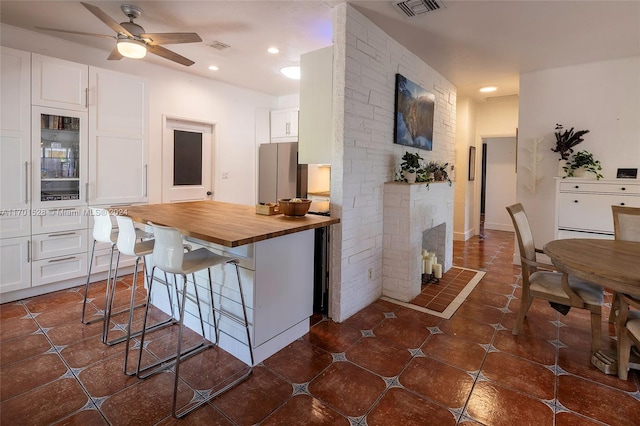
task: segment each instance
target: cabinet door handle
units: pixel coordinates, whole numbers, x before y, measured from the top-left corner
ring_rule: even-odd
[[[27,243],[27,263],[30,263],[31,261],[31,240],[28,240]]]
[[[88,108],[89,102],[89,91],[88,87],[86,88],[85,89],[85,108]]]
[[[75,235],[75,232],[65,232],[67,233],[63,233],[49,234],[48,237],[57,237],[64,236]]]
[[[85,184],[85,202],[89,203],[89,184],[87,181]]]
[[[69,256],[71,257],[67,257],[58,259],[53,259],[48,261],[48,263],[53,263],[58,262],[65,261],[77,258],[74,256]]]
[[[148,166],[146,163],[144,166],[144,197],[147,197],[148,187]]]
[[[29,177],[28,164],[29,164],[26,160],[25,162],[25,204],[28,204],[29,202]]]

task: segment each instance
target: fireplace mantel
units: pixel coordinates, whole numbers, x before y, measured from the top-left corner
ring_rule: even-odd
[[[436,251],[439,263],[443,263],[443,272],[451,269],[453,253],[453,221],[454,187],[448,183],[432,183],[428,186],[424,183],[409,184],[398,182],[389,182],[384,184],[383,217],[383,295],[404,302],[409,302],[421,292],[421,257],[423,246],[423,232],[444,223],[446,230],[444,239],[438,243],[438,247],[423,247]]]

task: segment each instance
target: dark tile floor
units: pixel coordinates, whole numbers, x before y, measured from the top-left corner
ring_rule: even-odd
[[[520,268],[512,265],[513,239],[512,233],[489,231],[482,237],[454,244],[454,265],[487,271],[485,277],[449,321],[383,301],[372,304],[341,324],[314,317],[311,332],[256,367],[248,380],[190,414],[178,423],[221,425],[442,425],[452,424],[529,425],[637,425],[640,418],[640,380],[638,372],[632,372],[627,382],[601,373],[590,364],[590,334],[588,313],[573,308],[564,318],[544,302],[534,301],[522,332],[515,338],[511,333],[519,303]],[[170,416],[173,374],[170,370],[142,381],[122,374],[123,344],[107,347],[100,342],[100,324],[80,325],[81,293],[78,288],[0,306],[0,417],[1,425],[24,425],[177,424]],[[208,389],[233,372],[246,367],[222,350],[211,349],[183,363],[180,403],[188,403],[195,390]],[[147,362],[170,351],[174,330],[157,331],[145,347],[143,360]],[[91,291],[94,298],[93,313],[103,302],[104,285],[96,284]],[[127,303],[131,278],[126,276],[117,297],[119,305]],[[614,348],[613,329],[603,322],[603,346]]]

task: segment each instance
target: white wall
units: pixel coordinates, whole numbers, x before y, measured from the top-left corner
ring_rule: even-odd
[[[474,227],[473,214],[475,210],[475,181],[468,180],[469,172],[469,146],[475,146],[476,120],[476,105],[470,98],[458,98],[456,112],[456,142],[455,179],[454,210],[454,240],[465,241],[477,233]],[[476,164],[478,161],[480,150],[476,150]],[[476,173],[479,177],[479,169],[476,165]]]
[[[343,3],[334,8],[334,117],[336,131],[332,157],[331,184],[332,213],[341,217],[341,226],[334,227],[331,296],[331,314],[334,320],[342,321],[377,299],[381,294],[382,287],[383,183],[393,180],[393,170],[406,150],[418,153],[418,150],[393,144],[395,74],[399,73],[436,95],[434,151],[419,151],[426,160],[443,160],[453,164],[455,159],[456,103],[456,88],[438,73],[377,27],[350,5]],[[372,279],[368,280],[368,271],[371,267],[373,274]]]
[[[222,201],[253,205],[256,200],[256,178],[257,144],[268,139],[268,110],[278,107],[280,100],[272,96],[207,79],[157,65],[145,60],[133,60],[107,61],[108,52],[11,26],[0,25],[0,38],[2,45],[108,69],[145,77],[149,82],[149,203],[161,202],[161,171],[162,115],[167,115],[215,123],[214,141],[215,145],[214,169],[215,173],[214,199]],[[221,180],[222,172],[228,172],[230,178]],[[294,96],[284,102],[295,102]]]
[[[516,137],[502,137],[500,138],[487,138],[483,139],[487,149],[486,162],[485,212],[484,225],[485,229],[508,231],[514,230],[510,217],[505,207],[514,204],[516,200],[516,172],[515,168],[516,162]],[[481,154],[478,152],[478,167],[481,167]]]
[[[577,148],[591,152],[602,163],[603,169],[602,173],[606,179],[616,178],[616,168],[640,168],[640,56],[621,59],[546,70],[522,74],[520,81],[519,144],[518,170],[527,165],[526,150],[535,138],[544,138],[538,150],[543,159],[538,163],[540,180],[534,194],[524,186],[529,183],[530,176],[518,173],[517,199],[524,205],[533,229],[536,245],[540,247],[554,237],[555,185],[553,177],[557,175],[559,155],[549,150],[555,145],[554,128],[557,122],[568,128],[572,127],[591,130]]]

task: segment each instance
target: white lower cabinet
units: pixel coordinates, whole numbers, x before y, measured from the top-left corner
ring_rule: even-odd
[[[31,283],[30,243],[30,236],[10,238],[0,239],[0,293],[21,290],[30,287]]]
[[[85,252],[71,255],[49,259],[40,260],[32,262],[32,286],[38,286],[46,284],[68,280],[86,275],[87,271],[87,257]]]

